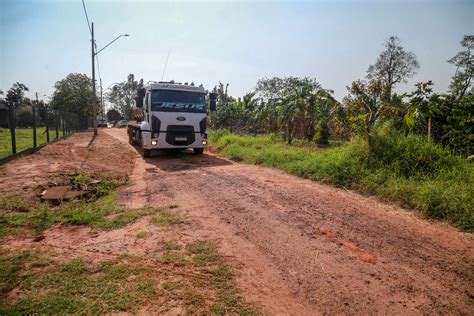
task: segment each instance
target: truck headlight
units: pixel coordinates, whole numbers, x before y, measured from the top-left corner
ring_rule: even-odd
[[[201,136],[203,139],[207,139],[207,133],[201,133]]]
[[[153,134],[153,138],[158,138],[159,137],[159,133],[157,132]]]
[[[202,140],[202,144],[205,145],[207,145],[207,140]]]
[[[157,145],[157,141],[156,140],[152,140],[151,143],[154,147],[155,146]]]

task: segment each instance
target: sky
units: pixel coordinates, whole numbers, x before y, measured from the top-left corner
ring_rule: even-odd
[[[99,54],[100,75],[104,90],[116,82],[125,81],[130,72],[146,81],[161,81],[168,53],[169,59],[163,79],[202,84],[209,90],[219,82],[228,83],[231,96],[239,97],[253,90],[258,79],[276,76],[315,77],[324,88],[334,90],[336,99],[342,99],[352,81],[365,78],[367,67],[376,61],[386,39],[393,35],[400,38],[405,49],[415,53],[420,64],[418,74],[407,83],[399,86],[398,91],[413,91],[415,82],[433,80],[435,92],[445,93],[456,69],[446,61],[458,52],[463,35],[474,34],[474,0],[451,0],[441,1],[413,0],[291,1],[137,1],[85,0],[89,21],[94,22],[96,42],[99,49],[121,34],[131,34],[121,38]],[[33,97],[37,91],[40,99],[48,100],[54,90],[55,82],[64,78],[70,73],[85,73],[91,77],[91,58],[90,35],[81,0],[42,1],[38,0],[0,0],[0,89],[6,92],[15,81],[25,83],[30,89],[26,96]]]

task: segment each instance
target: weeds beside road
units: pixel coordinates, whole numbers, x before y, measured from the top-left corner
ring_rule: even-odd
[[[386,127],[373,136],[373,148],[370,152],[366,141],[357,139],[347,144],[333,148],[319,149],[314,146],[301,143],[289,146],[276,136],[268,135],[252,136],[240,136],[223,131],[210,132],[210,143],[231,159],[281,169],[287,172],[306,178],[333,184],[337,186],[356,190],[360,192],[375,195],[385,200],[397,202],[404,207],[416,209],[429,218],[446,220],[466,231],[474,231],[474,165],[461,158],[451,155],[449,151],[441,148],[416,135],[403,136]]]

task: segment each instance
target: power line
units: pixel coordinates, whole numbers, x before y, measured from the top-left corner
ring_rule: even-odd
[[[84,0],[82,0],[83,7],[85,15],[89,30],[92,36],[92,31],[88,16]]]

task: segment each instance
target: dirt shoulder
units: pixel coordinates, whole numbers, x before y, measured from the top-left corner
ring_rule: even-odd
[[[212,241],[218,245],[218,254],[236,273],[236,283],[245,301],[254,303],[272,314],[311,315],[325,313],[366,313],[399,314],[443,313],[472,314],[474,307],[474,239],[472,235],[460,232],[445,224],[420,219],[411,212],[347,191],[305,180],[275,170],[236,163],[208,153],[198,157],[186,152],[178,154],[160,154],[145,160],[127,143],[126,132],[122,129],[103,130],[93,144],[89,146],[90,137],[75,135],[62,142],[47,146],[34,155],[13,161],[3,168],[0,184],[0,193],[22,190],[33,194],[39,190],[37,185],[47,185],[48,179],[43,175],[62,172],[63,168],[78,168],[130,174],[130,185],[120,189],[118,200],[123,207],[138,209],[145,207],[168,207],[170,212],[176,212],[185,220],[174,225],[158,225],[145,216],[124,227],[91,235],[88,227],[57,225],[46,231],[40,241],[25,237],[10,237],[3,240],[3,246],[10,249],[39,248],[54,252],[60,257],[75,256],[97,261],[115,259],[125,254],[153,259],[166,255],[161,244],[172,241],[181,248],[175,251],[194,263],[194,255],[187,245],[200,241]],[[142,312],[158,311],[149,304],[144,304]],[[172,314],[183,312],[177,307],[166,310]],[[181,270],[182,275],[194,272]]]
[[[48,182],[52,181],[61,174],[79,171],[85,173],[99,173],[104,176],[121,177],[127,178],[132,171],[137,155],[126,146],[105,133],[101,133],[98,137],[94,138],[92,132],[84,132],[75,134],[64,140],[47,145],[37,152],[12,161],[0,167],[0,195],[10,193],[22,194],[26,198],[41,193],[41,189],[48,187]]]

